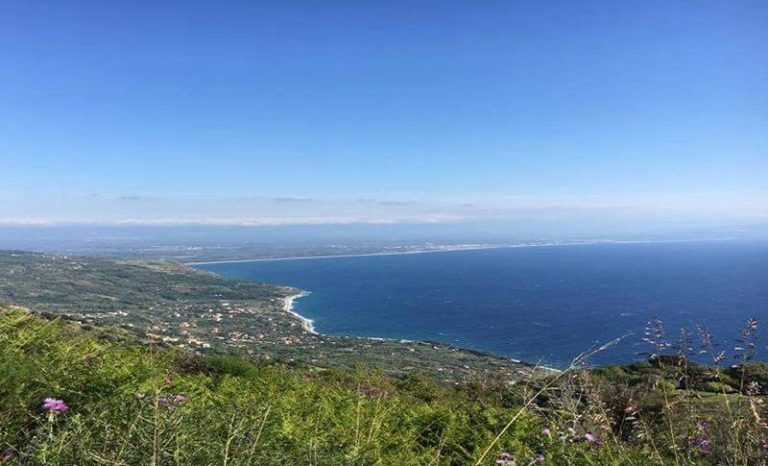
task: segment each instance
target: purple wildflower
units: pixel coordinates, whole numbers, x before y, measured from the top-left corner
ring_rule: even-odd
[[[68,407],[63,400],[60,400],[52,398],[46,398],[43,403],[43,408],[50,411],[57,412],[64,412],[68,411]]]
[[[500,466],[516,466],[517,464],[512,455],[505,449],[496,459],[495,463]]]
[[[692,444],[697,447],[703,450],[707,450],[710,446],[710,442],[707,438],[701,437],[697,437],[693,439]]]
[[[598,448],[602,447],[603,443],[602,439],[597,437],[593,434],[589,432],[588,432],[583,435],[583,440]]]
[[[551,432],[550,429],[546,428],[543,428],[541,431],[541,435],[546,437],[550,437],[551,436]]]
[[[169,405],[170,403],[169,399],[166,397],[159,397],[158,400],[158,404],[165,406]]]
[[[764,438],[760,440],[759,445],[760,449],[764,452],[768,452],[768,440],[767,440]]]
[[[176,395],[174,398],[174,402],[178,404],[184,404],[188,401],[188,397],[183,395]]]
[[[535,456],[535,461],[539,463],[544,463],[545,461],[545,457],[543,454],[539,454]]]
[[[14,457],[15,456],[15,452],[10,448],[6,448],[0,456],[0,461],[7,461]]]
[[[704,431],[705,431],[710,427],[710,423],[706,420],[702,420],[698,422],[698,429],[703,432]]]

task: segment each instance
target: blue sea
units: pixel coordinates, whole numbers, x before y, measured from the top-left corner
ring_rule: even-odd
[[[676,340],[683,326],[694,332],[693,347],[697,351],[697,324],[706,326],[725,351],[731,348],[749,316],[759,318],[759,347],[764,356],[768,340],[768,242],[717,242],[572,245],[474,250],[420,254],[202,264],[196,267],[234,278],[288,285],[312,292],[296,302],[295,311],[314,320],[317,331],[328,334],[439,341],[557,367],[567,366],[573,357],[592,347],[623,336],[621,343],[593,357],[593,364],[625,363],[644,358],[641,354],[651,349],[642,341],[646,321],[657,315],[664,323],[670,340]]]

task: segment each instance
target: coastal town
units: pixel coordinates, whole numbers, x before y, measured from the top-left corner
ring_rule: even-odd
[[[118,260],[0,251],[0,302],[23,306],[33,311],[70,319],[88,325],[119,326],[146,340],[197,351],[239,354],[255,360],[314,366],[347,367],[367,366],[400,375],[416,370],[432,373],[445,382],[452,382],[482,373],[499,374],[511,382],[526,377],[534,370],[532,366],[489,354],[433,342],[323,335],[314,331],[310,321],[292,311],[292,303],[306,292],[292,288],[232,280],[210,273],[199,271],[178,263]]]

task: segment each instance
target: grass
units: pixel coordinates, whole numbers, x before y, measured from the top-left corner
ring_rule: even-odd
[[[764,395],[743,389],[763,380],[768,371],[761,365],[744,365],[742,370],[705,368],[673,359],[658,358],[651,363],[589,371],[577,367],[560,374],[509,384],[505,378],[479,377],[451,387],[439,383],[429,374],[415,373],[400,379],[365,369],[350,370],[299,368],[254,362],[229,355],[201,356],[186,350],[141,343],[129,333],[110,327],[86,327],[70,321],[50,320],[16,307],[0,308],[0,464],[7,465],[410,465],[469,465],[518,464],[628,465],[667,464],[708,465],[766,465]],[[46,411],[42,402],[49,397],[62,400],[68,407],[67,412]],[[733,389],[719,393],[701,390],[712,378]],[[696,382],[680,384],[681,373]]]
[[[5,309],[0,320],[0,427],[1,446],[13,455],[8,464],[292,464],[460,464],[472,454],[474,444],[482,444],[504,418],[500,408],[482,409],[459,397],[425,396],[428,392],[449,393],[425,377],[399,382],[381,374],[301,371],[255,365],[247,361],[228,357],[199,358],[183,351],[139,346],[122,340],[111,341],[63,321],[50,322],[18,309]],[[40,403],[47,397],[63,399],[70,408],[66,413],[47,414]],[[181,394],[190,399],[185,404],[161,402]]]

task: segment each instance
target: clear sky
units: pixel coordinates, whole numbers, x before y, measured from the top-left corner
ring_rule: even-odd
[[[762,1],[296,1],[62,1],[4,0],[0,8],[0,222],[99,221],[266,223],[373,221],[441,221],[512,216],[527,212],[623,210],[648,213],[681,212],[708,221],[768,222],[768,2]]]

